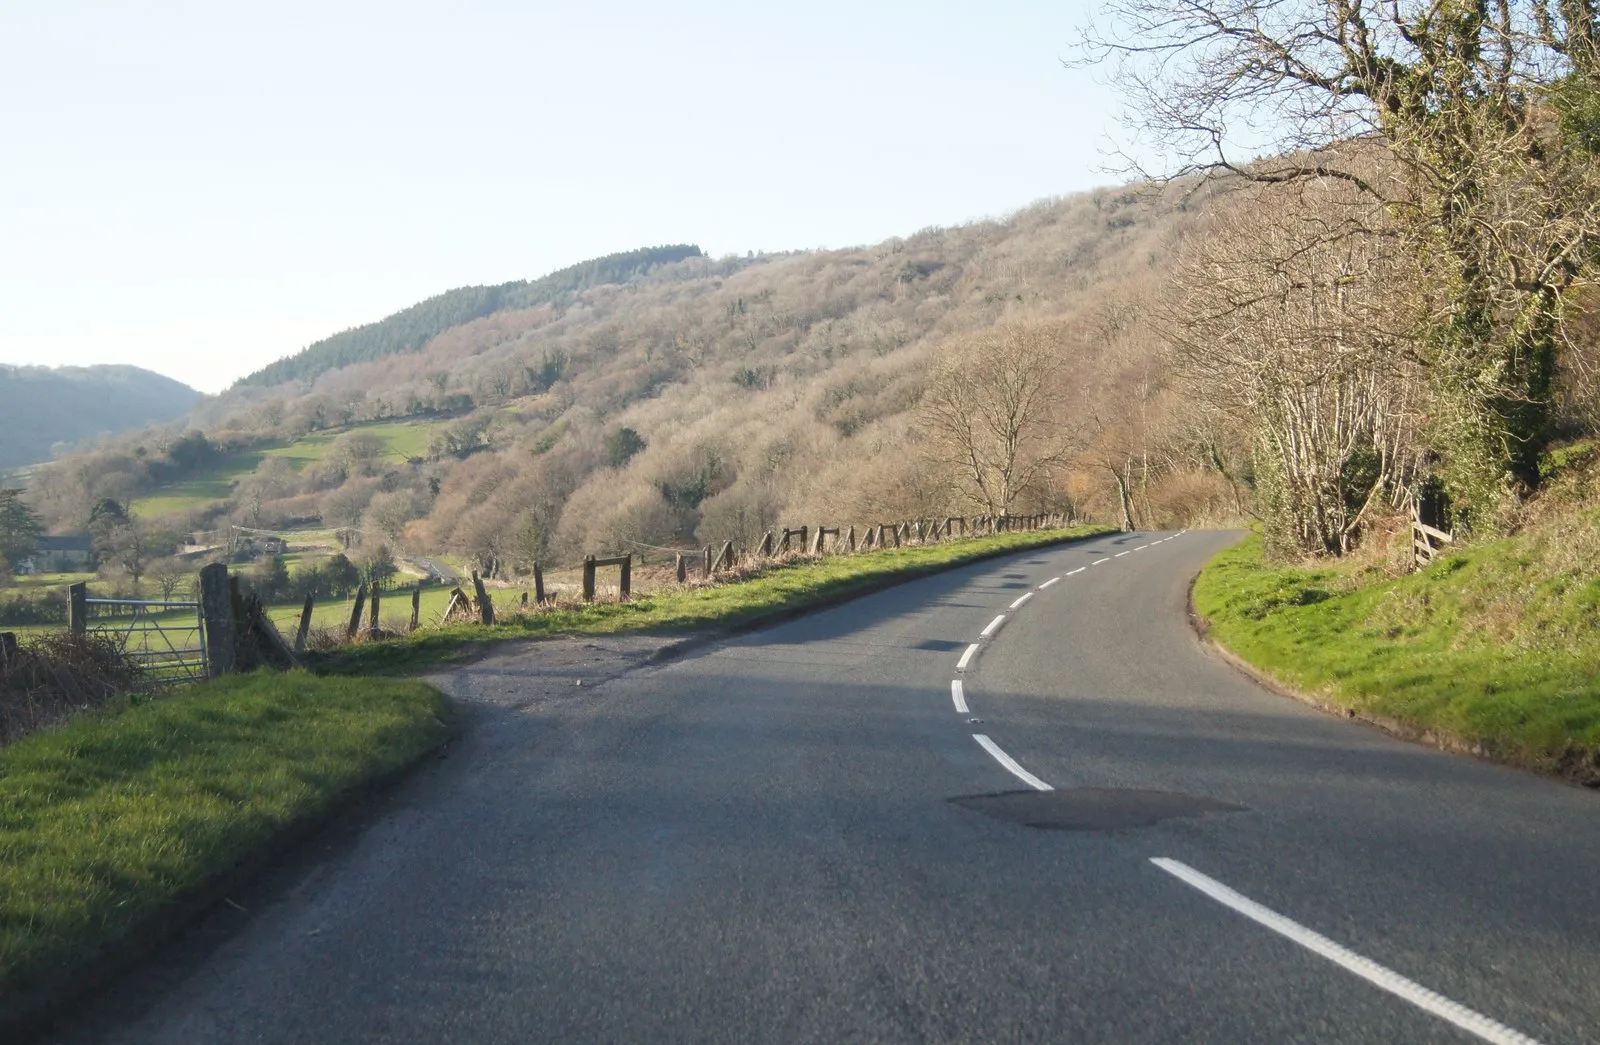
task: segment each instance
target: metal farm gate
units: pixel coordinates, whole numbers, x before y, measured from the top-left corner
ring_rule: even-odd
[[[163,685],[203,680],[207,675],[207,658],[203,618],[198,601],[155,601],[82,597],[82,616],[74,615],[74,631],[78,620],[83,622],[81,630],[113,639],[142,667],[149,681]]]

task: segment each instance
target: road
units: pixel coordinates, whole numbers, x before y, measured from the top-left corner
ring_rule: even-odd
[[[448,680],[471,708],[471,727],[455,752],[384,800],[362,826],[244,899],[236,924],[197,930],[189,953],[117,992],[63,1039],[132,1043],[756,1041],[1345,1042],[1600,1041],[1600,795],[1406,743],[1260,689],[1200,647],[1185,619],[1187,583],[1229,534],[1124,534],[968,566],[653,666],[627,643],[535,648],[481,663]]]

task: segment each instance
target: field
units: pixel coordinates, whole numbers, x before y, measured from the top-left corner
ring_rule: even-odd
[[[339,437],[349,432],[358,431],[375,436],[385,444],[385,461],[394,465],[426,454],[432,435],[443,423],[437,421],[394,421],[359,425],[307,435],[289,444],[239,452],[220,462],[204,475],[162,487],[150,494],[135,498],[130,505],[134,513],[147,519],[182,514],[228,498],[238,482],[247,476],[267,457],[279,457],[289,461],[297,469],[325,460]]]

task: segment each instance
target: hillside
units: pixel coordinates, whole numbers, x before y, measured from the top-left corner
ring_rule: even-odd
[[[528,308],[565,299],[587,288],[607,283],[624,283],[659,266],[702,255],[698,247],[686,245],[649,248],[592,259],[529,282],[517,281],[495,286],[464,287],[448,291],[375,322],[331,336],[241,379],[237,384],[267,387],[291,380],[314,378],[328,370],[398,354],[419,351],[433,338],[451,328],[508,309]]]
[[[53,368],[0,365],[0,465],[0,469],[24,466],[48,460],[55,451],[94,437],[116,434],[180,418],[199,402],[202,394],[170,378],[138,367],[122,365]]]
[[[711,258],[685,247],[677,261],[651,250],[585,264],[508,291],[452,292],[357,332],[337,336],[255,375],[191,413],[185,443],[176,429],[154,431],[50,469],[34,480],[32,499],[51,527],[74,526],[102,496],[133,501],[141,516],[168,515],[173,528],[206,531],[227,520],[254,527],[337,526],[413,554],[454,554],[496,572],[598,552],[745,540],[783,519],[877,519],[977,511],[931,463],[918,410],[928,375],[951,344],[1011,319],[1054,323],[1063,417],[1074,447],[1014,507],[1115,519],[1120,483],[1141,523],[1183,522],[1236,509],[1237,497],[1206,461],[1188,451],[1205,437],[1179,409],[1168,409],[1142,303],[1161,287],[1176,243],[1206,221],[1208,193],[1162,196],[1123,189],[1045,201],[1005,217],[849,249]],[[404,459],[363,454],[362,430],[399,421],[427,429],[426,448]],[[1163,430],[1163,478],[1156,478],[1148,443]],[[366,345],[382,355],[328,368]],[[413,351],[419,332],[450,324]],[[1143,478],[1129,487],[1134,460],[1143,460]]]

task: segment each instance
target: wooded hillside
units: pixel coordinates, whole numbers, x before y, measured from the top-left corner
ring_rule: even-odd
[[[240,452],[326,433],[336,441],[319,459],[293,468],[278,454],[233,479],[233,496],[170,523],[203,530],[229,519],[249,526],[333,525],[410,552],[456,554],[501,571],[544,558],[749,537],[785,518],[896,518],[981,511],[1068,511],[1158,524],[1235,510],[1238,495],[1197,450],[1207,438],[1165,406],[1154,340],[1141,336],[1143,302],[1160,285],[1174,244],[1201,221],[1204,198],[1110,190],[1038,203],[1004,219],[923,231],[864,248],[713,259],[687,247],[676,261],[648,250],[576,267],[513,291],[457,295],[467,312],[501,306],[429,337],[420,349],[324,370],[336,354],[316,348],[259,373],[190,416],[223,461],[245,461]],[[1053,323],[1060,366],[1048,383],[1059,410],[1048,424],[1070,452],[1036,464],[1005,505],[985,504],[975,486],[947,473],[921,412],[927,378],[968,336],[1009,321]],[[71,463],[37,479],[31,496],[51,527],[85,515],[103,497],[138,500],[166,480],[145,475],[178,433],[170,430]],[[426,421],[432,432],[427,451],[406,461],[364,452],[360,427],[400,419]],[[430,302],[363,331],[391,325],[388,346],[398,345],[449,311]],[[270,375],[303,374],[269,386]]]
[[[0,365],[0,470],[47,461],[57,445],[72,445],[95,436],[113,434],[181,417],[202,398],[199,392],[168,377],[133,366],[102,366],[49,368]]]

